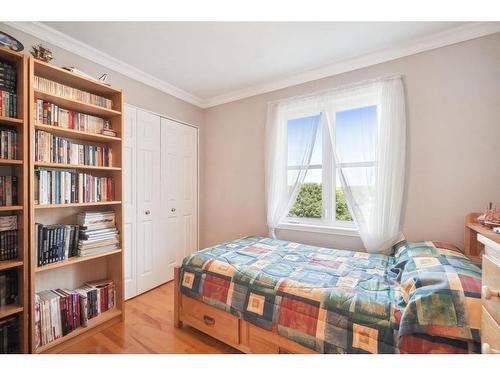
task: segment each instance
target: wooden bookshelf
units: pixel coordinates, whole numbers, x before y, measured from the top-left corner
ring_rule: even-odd
[[[30,124],[29,122],[30,138],[29,172],[31,181],[29,193],[30,209],[30,333],[30,353],[56,353],[77,341],[123,319],[124,284],[123,279],[124,270],[123,237],[121,239],[120,249],[85,257],[72,257],[63,261],[38,267],[35,238],[35,223],[50,224],[69,224],[76,223],[76,214],[85,211],[113,210],[116,215],[116,227],[122,237],[123,231],[122,177],[123,94],[121,90],[110,87],[96,80],[80,76],[55,66],[30,58],[29,62]],[[104,278],[113,280],[116,292],[115,307],[89,320],[87,327],[81,327],[58,339],[38,348],[35,345],[35,316],[34,311],[35,293],[48,289],[59,288],[76,289],[85,281],[91,281]],[[87,202],[62,204],[35,204],[35,170],[39,168],[59,168],[86,171],[99,176],[113,177],[114,181],[114,201]],[[35,130],[42,130],[80,143],[106,145],[112,149],[114,164],[110,167],[103,167],[39,162],[35,162]],[[37,122],[34,103],[38,98],[56,104],[62,108],[100,117],[109,121],[112,129],[116,131],[116,137],[109,136],[44,124]],[[54,95],[34,89],[34,76],[38,76],[110,99],[113,103],[112,108],[105,108],[83,102]]]
[[[19,327],[19,351],[26,354],[29,350],[28,307],[29,298],[28,267],[28,252],[29,224],[28,217],[29,211],[28,188],[28,136],[29,132],[28,113],[28,59],[25,55],[0,47],[0,60],[13,64],[17,69],[17,118],[0,116],[0,125],[18,132],[18,154],[19,160],[12,160],[0,159],[0,167],[4,170],[10,170],[11,175],[18,175],[18,204],[11,206],[0,206],[0,215],[16,214],[18,218],[18,259],[9,260],[0,262],[0,271],[12,269],[17,270],[18,280],[18,302],[14,305],[3,306],[0,310],[0,318],[17,315]]]

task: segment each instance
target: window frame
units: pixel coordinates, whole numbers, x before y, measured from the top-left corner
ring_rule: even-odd
[[[338,168],[348,168],[377,166],[377,160],[356,162],[336,163],[334,155],[334,150],[336,139],[336,134],[331,135],[332,143],[330,141],[330,136],[328,126],[325,120],[327,115],[331,114],[329,121],[331,121],[333,129],[336,129],[335,123],[337,113],[344,111],[373,106],[377,106],[377,123],[379,123],[379,105],[376,94],[372,92],[367,92],[360,95],[359,92],[356,97],[338,98],[321,107],[314,110],[305,112],[301,111],[299,112],[291,111],[286,118],[287,123],[292,120],[310,116],[321,115],[322,143],[322,164],[314,164],[307,169],[322,169],[322,218],[316,218],[296,217],[286,216],[277,228],[282,229],[351,236],[359,236],[358,228],[354,218],[350,221],[336,220],[336,177]],[[300,168],[300,166],[287,166],[287,171]]]

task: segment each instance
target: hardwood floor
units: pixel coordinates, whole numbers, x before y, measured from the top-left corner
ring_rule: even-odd
[[[153,290],[125,302],[125,322],[116,324],[67,348],[63,353],[124,353],[128,354],[141,353],[188,353],[195,354],[212,353],[217,354],[236,353],[240,352],[190,327],[185,327],[178,329],[173,327],[173,282],[169,282]]]

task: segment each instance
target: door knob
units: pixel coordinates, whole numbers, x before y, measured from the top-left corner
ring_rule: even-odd
[[[171,208],[171,212],[175,212],[177,210],[175,208]]]
[[[150,210],[146,210],[145,213],[146,215],[150,215],[151,211],[150,213]]]

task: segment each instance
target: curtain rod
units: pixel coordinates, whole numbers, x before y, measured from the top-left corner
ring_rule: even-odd
[[[353,88],[360,86],[365,85],[372,83],[390,80],[394,79],[403,78],[403,74],[393,74],[389,75],[365,80],[354,83],[345,84],[332,88],[325,89],[317,91],[311,93],[303,94],[291,97],[279,99],[267,102],[268,105],[273,104],[278,104],[301,99],[305,99],[330,92],[333,92]]]

